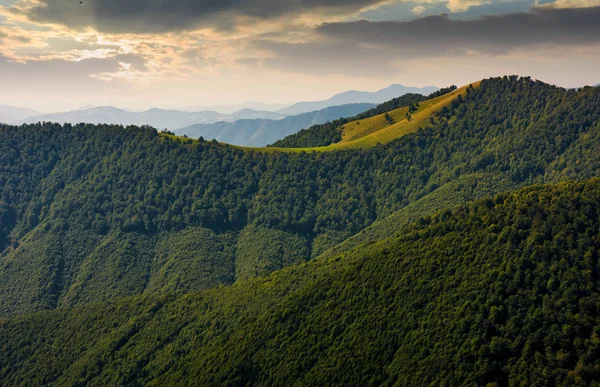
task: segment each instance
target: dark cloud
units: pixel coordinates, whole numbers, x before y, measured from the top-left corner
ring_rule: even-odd
[[[264,66],[281,70],[305,73],[340,74],[384,77],[399,73],[405,61],[436,57],[459,57],[473,51],[482,52],[487,55],[502,54],[518,49],[550,45],[558,47],[578,47],[591,44],[600,44],[600,7],[583,9],[551,9],[533,8],[528,12],[510,13],[465,20],[453,20],[446,14],[424,17],[406,22],[372,22],[364,20],[353,22],[322,24],[316,31],[320,37],[308,43],[283,43],[266,39],[255,42],[252,48],[269,52],[270,56],[262,61]]]
[[[533,8],[530,12],[512,13],[486,16],[470,20],[451,20],[447,14],[426,17],[407,22],[372,22],[363,20],[355,22],[323,24],[317,30],[320,34],[340,42],[353,42],[358,45],[367,45],[376,46],[395,51],[405,57],[432,55],[464,54],[467,50],[475,50],[490,53],[501,53],[531,45],[583,45],[600,43],[600,7],[592,8],[560,9]]]
[[[381,0],[219,0],[83,0],[83,4],[72,0],[41,0],[39,6],[29,9],[27,16],[33,21],[56,23],[79,29],[90,26],[102,32],[123,33],[155,33],[186,30],[201,27],[210,27],[229,28],[233,26],[235,17],[240,16],[261,19],[275,18],[287,14],[301,13],[309,11],[346,10],[356,10],[381,2]],[[12,12],[19,12],[15,7]]]

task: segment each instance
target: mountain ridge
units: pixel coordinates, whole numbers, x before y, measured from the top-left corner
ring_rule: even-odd
[[[19,107],[8,105],[0,104],[0,122],[3,122],[7,124],[12,122],[18,120],[31,116],[41,114],[34,110],[26,108]]]
[[[76,110],[60,113],[54,113],[28,117],[17,121],[16,124],[32,123],[45,121],[76,124],[81,122],[97,124],[117,124],[126,126],[129,125],[149,125],[161,129],[175,129],[202,122],[229,121],[234,121],[241,118],[284,118],[284,115],[277,113],[248,110],[236,112],[230,115],[226,115],[213,111],[193,112],[191,113],[182,111],[153,108],[140,112],[134,112],[109,106],[97,106],[88,109]]]
[[[266,103],[255,101],[249,101],[244,103],[234,104],[210,105],[196,105],[184,107],[175,110],[180,110],[189,112],[206,111],[216,111],[222,114],[232,114],[238,111],[245,109],[274,112],[288,106],[284,104]]]
[[[219,122],[211,124],[200,124],[178,129],[173,132],[181,136],[185,135],[191,138],[197,138],[202,137],[208,140],[215,139],[220,142],[243,146],[252,146],[261,147],[283,138],[301,129],[334,120],[340,117],[351,116],[374,107],[376,105],[365,103],[361,104],[351,104],[329,107],[318,111],[302,113],[294,116],[289,116],[278,120],[256,119],[244,119],[231,122]]]
[[[421,87],[409,87],[399,84],[395,84],[374,92],[357,91],[355,90],[343,92],[335,95],[326,100],[320,101],[316,101],[298,102],[286,108],[278,110],[277,112],[290,115],[297,114],[309,111],[319,110],[331,106],[352,103],[373,103],[378,104],[402,95],[411,93],[415,93],[428,95],[440,89],[433,86]]]

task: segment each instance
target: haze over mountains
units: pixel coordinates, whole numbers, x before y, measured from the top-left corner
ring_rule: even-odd
[[[439,88],[432,86],[420,88],[416,87],[408,87],[400,84],[396,84],[375,92],[353,91],[349,91],[338,94],[324,101],[304,102],[299,102],[293,105],[277,111],[280,113],[291,115],[298,114],[309,111],[313,111],[323,109],[327,107],[346,104],[364,102],[378,104],[409,93],[415,93],[427,95],[438,90]]]
[[[221,121],[233,121],[246,118],[260,118],[277,119],[285,117],[285,115],[277,113],[244,109],[231,114],[224,114],[214,111],[188,112],[173,110],[156,109],[156,108],[141,112],[134,112],[109,106],[105,106],[59,113],[46,114],[28,117],[12,122],[17,124],[41,122],[78,123],[100,123],[125,125],[149,125],[161,129],[175,129],[198,123],[205,123]]]
[[[236,145],[253,146],[265,146],[305,128],[335,120],[341,117],[353,116],[376,106],[375,104],[365,103],[356,103],[330,107],[316,111],[303,113],[278,120],[258,119],[243,119],[232,122],[219,122],[211,124],[198,124],[175,130],[175,134],[192,138],[202,137],[207,140],[217,139],[217,141]]]
[[[26,123],[51,122],[76,124],[80,123],[130,125],[147,125],[160,129],[167,129],[194,138],[203,137],[237,145],[254,146],[264,146],[316,124],[322,124],[343,117],[353,116],[373,107],[377,104],[408,93],[421,93],[426,95],[439,89],[435,87],[416,88],[399,85],[393,85],[375,92],[349,91],[337,94],[325,101],[301,102],[285,108],[279,104],[268,104],[257,102],[212,106],[192,106],[179,110],[161,109],[155,108],[140,112],[108,106],[96,106],[86,105],[76,110],[64,112],[43,114],[33,110],[4,105],[0,105],[0,122],[17,125]]]
[[[0,105],[0,122],[7,123],[11,123],[22,119],[41,114],[36,111],[31,109],[12,106],[6,105]]]
[[[253,101],[243,103],[236,104],[216,105],[209,105],[207,106],[197,105],[185,107],[176,110],[188,111],[189,112],[208,111],[216,111],[223,114],[231,114],[244,109],[247,109],[273,112],[284,108],[288,105],[282,104],[272,104]]]

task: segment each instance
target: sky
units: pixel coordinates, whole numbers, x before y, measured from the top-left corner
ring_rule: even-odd
[[[321,100],[348,89],[374,91],[399,82],[407,86],[436,86],[463,85],[486,77],[515,74],[528,76],[565,87],[577,87],[600,82],[600,0],[126,0],[0,0],[0,103],[31,108],[44,112],[72,110],[85,105],[109,105],[133,109],[164,108],[241,103],[247,101],[284,104],[305,100]]]

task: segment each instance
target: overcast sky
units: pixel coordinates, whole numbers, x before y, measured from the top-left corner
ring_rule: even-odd
[[[238,103],[248,101],[279,103],[324,99],[336,93],[352,89],[373,91],[395,83],[411,86],[436,86],[461,85],[489,76],[514,74],[525,75],[567,87],[600,83],[600,0],[257,0],[82,0],[17,0],[0,0],[0,103],[28,107],[44,111],[68,110],[85,105],[110,105],[134,109]]]

